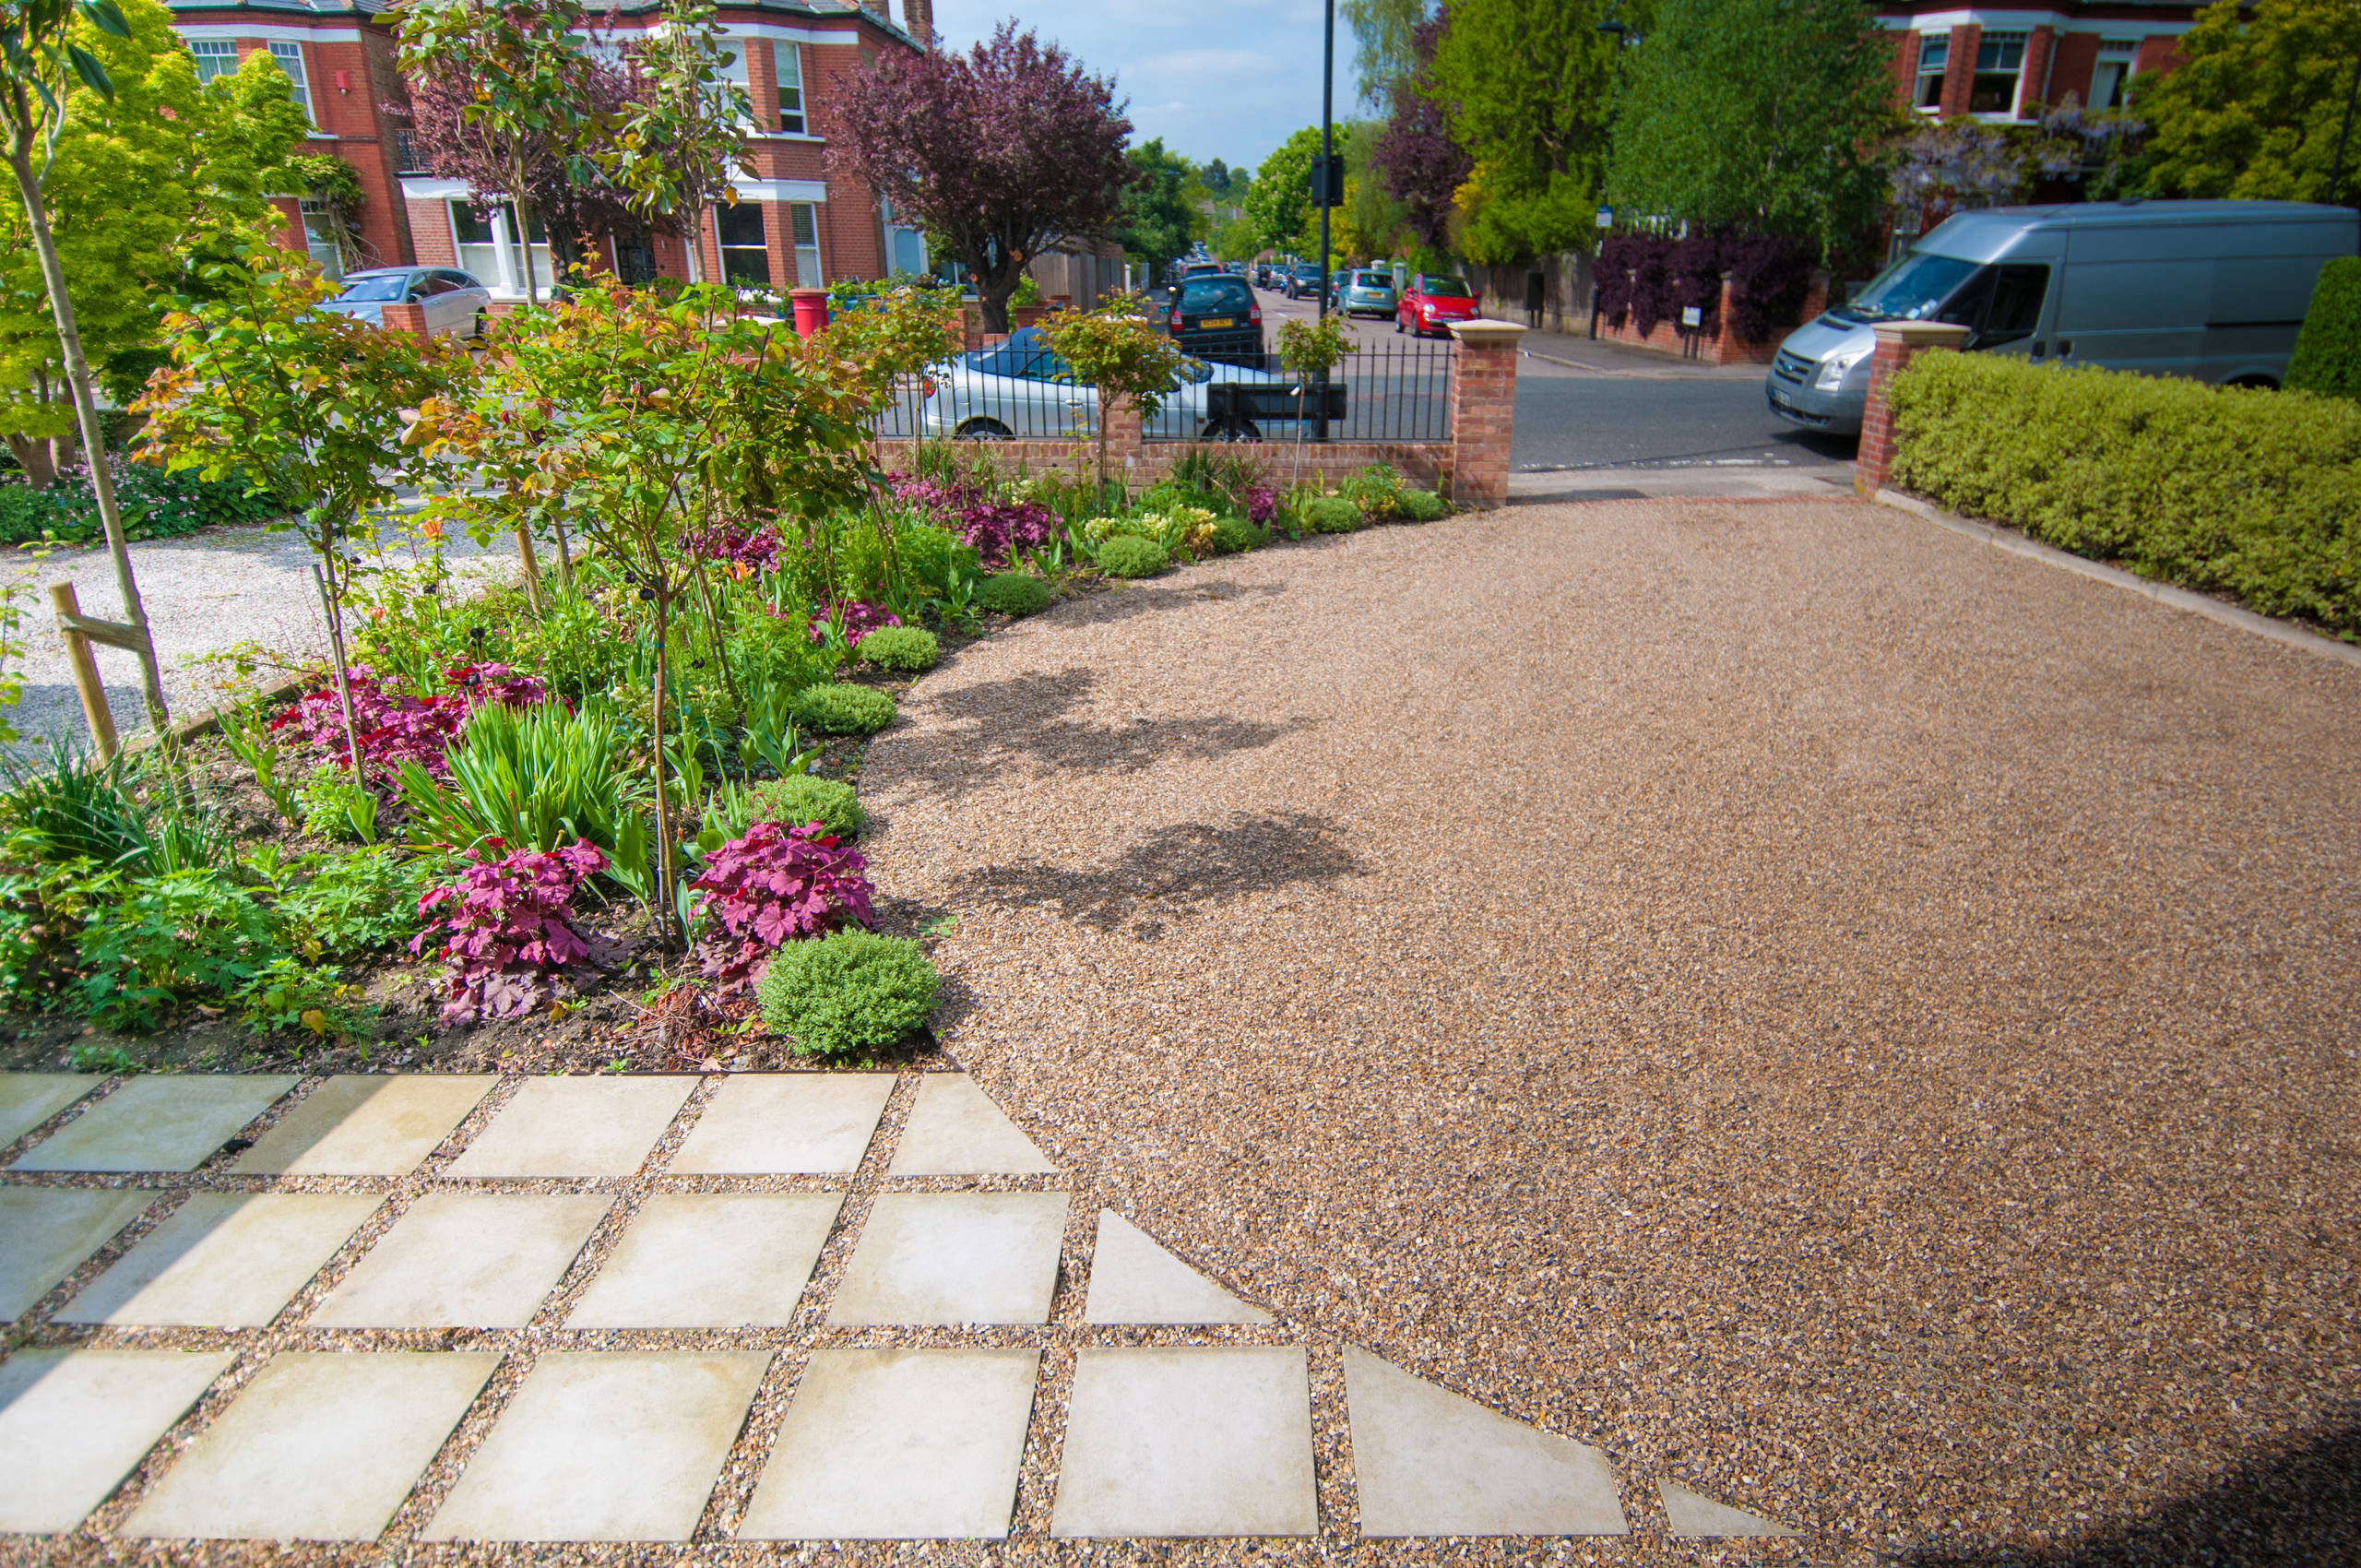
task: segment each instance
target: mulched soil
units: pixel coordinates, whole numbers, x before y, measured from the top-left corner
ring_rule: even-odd
[[[1538,505],[1225,560],[1070,603],[964,653],[919,684],[864,766],[881,889],[924,917],[950,913],[943,1042],[1058,1160],[1234,1289],[1514,1415],[1606,1446],[1626,1476],[1662,1475],[1811,1532],[1809,1561],[2160,1562],[2361,1562],[2361,997],[2352,944],[2361,915],[2361,674],[1879,509],[1836,501]],[[1640,1539],[1600,1557],[1673,1557],[1652,1493],[1626,1491]]]

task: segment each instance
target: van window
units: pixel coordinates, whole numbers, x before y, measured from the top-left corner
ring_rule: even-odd
[[[1987,347],[2028,338],[2037,329],[2050,270],[2044,265],[2010,265],[1999,267],[1990,303],[1977,337],[1976,347]]]
[[[1178,306],[1185,315],[1229,313],[1243,315],[1253,307],[1252,295],[1245,283],[1225,278],[1204,279],[1192,279],[1185,284]]]
[[[1928,318],[1977,270],[1977,263],[1926,252],[1911,251],[1873,281],[1852,301],[1831,313],[1842,319],[1856,322]]]

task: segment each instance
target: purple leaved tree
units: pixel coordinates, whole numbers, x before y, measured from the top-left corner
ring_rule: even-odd
[[[1132,127],[1109,79],[1087,74],[1062,49],[1006,22],[967,53],[893,52],[854,76],[825,125],[830,170],[840,181],[868,184],[886,199],[900,220],[914,222],[947,244],[975,280],[986,330],[1008,331],[1007,305],[1026,264],[1062,236],[1097,237],[1112,228],[1135,173],[1123,150]]]
[[[1394,86],[1391,116],[1370,154],[1388,194],[1409,208],[1405,220],[1424,245],[1437,253],[1447,249],[1455,193],[1472,172],[1473,160],[1451,136],[1448,108],[1432,96],[1429,67],[1448,19],[1448,12],[1418,26],[1412,36],[1417,68]]]

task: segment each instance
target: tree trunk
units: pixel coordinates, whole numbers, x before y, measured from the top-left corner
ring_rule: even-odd
[[[657,875],[658,919],[674,937],[681,936],[674,876],[674,846],[666,775],[669,759],[665,746],[665,715],[668,675],[669,610],[672,592],[668,583],[655,588],[658,636],[651,714],[655,759],[655,804],[658,860]]]
[[[7,437],[11,453],[26,478],[29,486],[35,491],[47,491],[53,487],[55,478],[49,438],[41,436],[27,436],[12,433]]]
[[[538,290],[532,263],[530,232],[533,222],[533,214],[529,204],[523,193],[526,184],[523,169],[512,170],[510,203],[517,232],[516,237],[528,306],[539,304]]]
[[[32,162],[31,115],[21,87],[17,87],[8,160],[24,205],[53,313],[81,432],[89,452],[91,481],[124,605],[125,620],[140,636],[142,685],[151,728],[160,747],[171,747],[169,710],[118,507],[91,382],[62,263]]]
[[[1010,330],[1008,302],[1015,291],[1024,273],[1023,264],[1005,265],[996,269],[979,265],[981,257],[962,257],[977,283],[982,329],[987,332],[1006,333]]]

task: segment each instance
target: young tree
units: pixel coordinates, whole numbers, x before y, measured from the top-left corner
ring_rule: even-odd
[[[1266,244],[1284,249],[1306,249],[1317,224],[1317,209],[1311,206],[1310,184],[1311,168],[1321,149],[1321,129],[1315,125],[1292,133],[1258,168],[1242,206]]]
[[[2200,13],[2196,26],[2178,42],[2185,64],[2165,76],[2138,79],[2131,108],[2153,129],[2146,189],[2151,196],[2326,201],[2341,144],[2343,151],[2342,200],[2361,185],[2361,133],[2344,139],[2344,119],[2361,52],[2361,8],[2347,0],[2260,0],[2243,9],[2235,0],[2218,0]]]
[[[1448,109],[1433,95],[1430,65],[1448,21],[1447,14],[1418,25],[1412,41],[1415,66],[1395,82],[1391,96],[1391,114],[1369,156],[1388,194],[1404,206],[1403,221],[1425,250],[1437,254],[1448,249],[1456,193],[1473,172],[1473,161],[1452,137]]]
[[[1450,112],[1453,137],[1474,161],[1462,247],[1473,260],[1508,264],[1572,249],[1594,235],[1593,209],[1603,181],[1615,41],[1600,33],[1601,0],[1454,0],[1430,67],[1431,92]]]
[[[1189,180],[1188,161],[1167,150],[1160,137],[1131,148],[1126,155],[1134,171],[1135,182],[1125,194],[1114,235],[1126,250],[1154,268],[1159,269],[1189,250],[1195,214],[1186,196]]]
[[[1857,0],[1665,0],[1627,65],[1614,133],[1609,197],[1619,208],[1713,229],[1736,227],[1809,239],[1826,259],[1874,220],[1884,191],[1887,145],[1906,122],[1892,103],[1892,38]]]
[[[829,165],[840,179],[868,185],[943,243],[974,277],[987,330],[1007,331],[1007,303],[1026,265],[1062,235],[1097,236],[1114,228],[1137,173],[1122,151],[1132,127],[1107,78],[1086,74],[1065,52],[1007,22],[967,53],[891,52],[852,77],[828,114]]]
[[[1156,321],[1144,295],[1122,293],[1088,312],[1064,314],[1050,319],[1042,331],[1050,350],[1071,365],[1076,382],[1093,387],[1097,397],[1097,479],[1102,491],[1107,483],[1107,410],[1112,402],[1129,401],[1144,422],[1156,416],[1165,397],[1179,387],[1187,357]]]
[[[752,124],[752,107],[745,91],[722,77],[734,54],[725,45],[712,0],[664,0],[660,27],[627,54],[629,78],[624,109],[612,119],[594,157],[605,174],[625,193],[631,210],[651,224],[670,221],[701,229],[706,209],[724,200],[736,201],[732,174],[753,172],[744,139],[744,127]]]
[[[48,215],[45,186],[77,89],[111,98],[113,85],[88,42],[93,31],[120,39],[131,29],[112,0],[0,0],[0,136],[5,136],[6,161],[20,197],[59,341],[63,363],[89,462],[93,488],[127,621],[140,637],[143,692],[152,730],[160,742],[169,736],[169,711],[123,526],[70,287]]]

